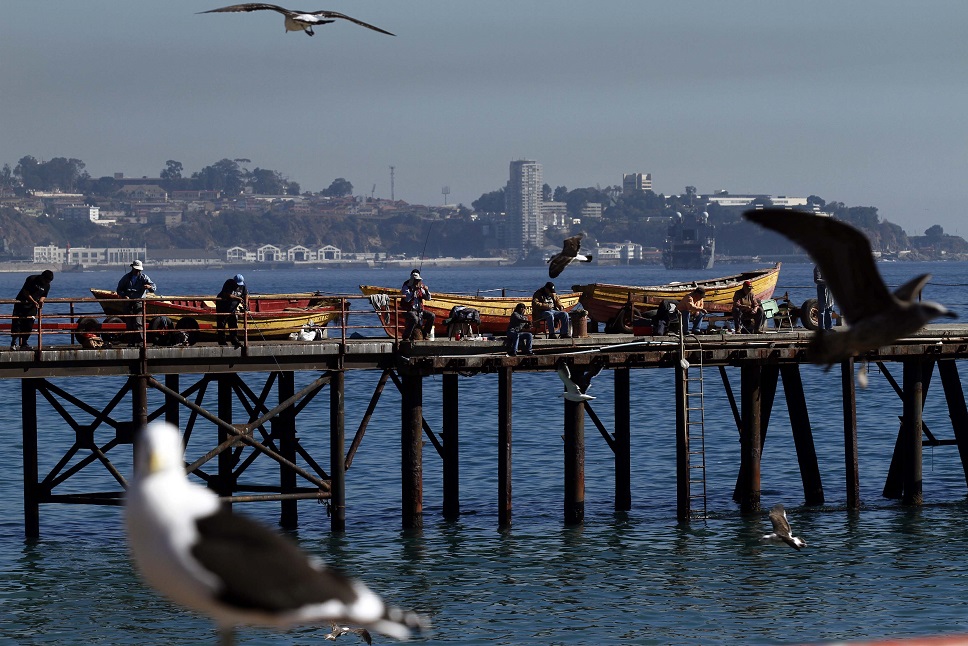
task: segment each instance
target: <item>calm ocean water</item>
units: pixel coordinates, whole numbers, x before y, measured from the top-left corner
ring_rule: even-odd
[[[441,466],[430,444],[424,450],[424,530],[412,535],[400,531],[399,398],[392,387],[386,390],[348,477],[347,533],[331,536],[324,506],[301,501],[298,539],[305,549],[365,580],[391,602],[431,614],[435,630],[415,643],[508,644],[638,644],[791,643],[968,632],[968,568],[961,525],[967,508],[965,477],[954,446],[924,449],[924,508],[911,510],[880,496],[897,432],[901,404],[884,377],[875,371],[869,388],[857,393],[862,511],[846,512],[839,372],[804,366],[802,371],[827,502],[823,508],[805,508],[789,422],[779,394],[762,460],[762,505],[783,502],[796,532],[810,544],[802,553],[760,540],[770,525],[766,516],[743,518],[730,498],[739,462],[738,440],[722,385],[714,373],[707,383],[707,454],[710,520],[676,524],[673,383],[668,371],[633,372],[633,510],[618,514],[612,510],[613,469],[611,452],[590,423],[586,425],[586,524],[580,528],[562,527],[562,406],[555,374],[514,376],[513,529],[497,532],[497,378],[493,374],[461,379],[461,520],[452,523],[441,520]],[[142,586],[129,564],[119,508],[51,505],[41,507],[41,540],[30,544],[23,539],[20,389],[17,381],[0,381],[0,427],[5,448],[0,460],[0,644],[212,644],[217,640],[209,622],[175,607]],[[255,292],[304,290],[354,294],[358,283],[399,285],[408,271],[281,270],[244,272]],[[504,288],[527,296],[546,280],[543,268],[426,269],[423,276],[432,290],[451,291]],[[925,294],[968,317],[968,263],[891,263],[878,265],[890,286],[923,272],[935,274]],[[560,291],[573,282],[653,284],[692,276],[655,267],[571,267],[558,282]],[[230,271],[154,271],[147,269],[162,294],[215,293]],[[328,462],[326,396],[299,416],[301,442],[324,463]],[[46,474],[71,442],[70,428],[46,405],[41,409],[42,445],[57,448],[42,456],[41,473]],[[51,296],[85,296],[89,287],[114,287],[122,271],[57,274]],[[347,436],[354,433],[380,374],[367,372],[347,375]],[[284,634],[245,628],[238,637],[242,644],[317,644],[328,629],[303,628]],[[937,437],[953,437],[938,376],[934,377],[923,417]],[[813,294],[810,265],[784,265],[777,288],[799,302]],[[57,384],[90,403],[104,403],[118,387],[115,379],[58,380]],[[440,379],[427,379],[424,414],[435,432],[441,427]],[[108,473],[94,465],[81,472],[73,490],[115,489]],[[595,379],[596,411],[611,428],[611,374]],[[238,511],[276,523],[277,504],[238,505]],[[0,294],[12,298],[25,275],[0,274]],[[130,446],[110,453],[125,474],[130,473]],[[705,275],[723,275],[746,268],[723,265]],[[252,467],[267,478],[277,473],[271,464]],[[297,389],[315,375],[297,375]],[[729,371],[738,392],[738,371]]]

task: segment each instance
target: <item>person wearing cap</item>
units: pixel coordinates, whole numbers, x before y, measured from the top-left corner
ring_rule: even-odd
[[[54,275],[52,271],[46,270],[40,274],[28,276],[16,297],[16,302],[13,308],[13,318],[11,324],[11,350],[19,349],[24,350],[30,350],[29,339],[32,332],[36,315],[42,309],[44,301],[48,294]]]
[[[826,282],[820,270],[819,265],[815,265],[813,275],[816,286],[817,293],[818,321],[820,329],[824,330],[828,330],[832,329],[832,297]]]
[[[546,322],[550,339],[556,338],[556,326],[560,326],[559,334],[560,338],[570,338],[570,319],[557,294],[554,283],[549,281],[534,293],[532,299],[532,318],[537,321],[542,320]]]
[[[143,311],[143,299],[148,292],[155,292],[156,286],[143,271],[144,267],[141,260],[135,260],[130,264],[131,270],[122,277],[117,286],[117,293],[120,298],[130,299],[130,303],[125,303],[124,312],[130,316],[125,319],[126,327],[130,330],[140,330],[142,326],[141,315]]]
[[[697,287],[683,297],[677,305],[677,309],[682,319],[680,329],[684,332],[688,330],[694,335],[700,333],[700,327],[704,319],[707,312],[704,306],[705,289],[701,287]]]
[[[411,270],[410,278],[403,285],[401,290],[402,298],[402,305],[407,314],[403,336],[403,340],[410,340],[416,327],[419,325],[425,339],[429,337],[433,328],[435,319],[434,313],[424,309],[423,301],[432,299],[429,289],[423,282],[418,269]]]
[[[237,274],[232,278],[226,280],[216,298],[217,328],[217,336],[219,345],[223,346],[227,344],[225,336],[226,328],[229,332],[229,338],[235,349],[243,346],[238,337],[238,311],[248,311],[248,292],[242,274]]]
[[[746,280],[740,289],[734,293],[732,313],[734,328],[737,333],[747,332],[752,333],[760,333],[766,319],[759,300],[754,297],[751,281]]]

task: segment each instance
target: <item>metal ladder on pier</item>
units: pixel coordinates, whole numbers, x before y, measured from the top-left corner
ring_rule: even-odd
[[[701,350],[699,354],[700,360],[697,366],[685,361],[684,368],[685,422],[688,446],[689,464],[689,518],[706,518],[707,514],[706,464],[705,457],[704,376]],[[680,362],[685,360],[684,336],[680,333]]]

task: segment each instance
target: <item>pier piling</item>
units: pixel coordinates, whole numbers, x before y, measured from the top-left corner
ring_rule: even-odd
[[[458,375],[453,373],[445,373],[442,378],[442,431],[443,445],[442,468],[443,491],[442,516],[448,520],[456,520],[460,515],[459,458],[459,388]]]

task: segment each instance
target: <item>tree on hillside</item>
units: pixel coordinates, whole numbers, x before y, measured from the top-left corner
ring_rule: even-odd
[[[555,188],[553,195],[553,201],[565,201],[568,193],[567,187],[562,185]]]
[[[505,196],[505,188],[502,187],[501,189],[483,194],[476,200],[472,201],[472,206],[477,212],[492,213],[497,213],[504,212],[506,207]]]
[[[542,187],[542,201],[551,201],[553,195],[552,190],[549,184],[544,183]]]
[[[206,190],[219,190],[228,195],[237,195],[242,192],[243,182],[241,169],[235,161],[225,158],[209,166],[204,167],[200,171],[193,173],[192,177],[197,183],[199,189]]]
[[[269,195],[281,195],[286,193],[287,187],[287,182],[279,172],[267,169],[262,169],[257,167],[249,173],[247,180],[248,184],[256,194]]]
[[[943,237],[944,235],[943,227],[937,224],[928,228],[925,232],[925,236],[929,237],[938,238]]]
[[[320,192],[323,196],[332,197],[342,197],[352,195],[353,191],[353,185],[347,180],[341,177],[333,180],[329,187]]]

